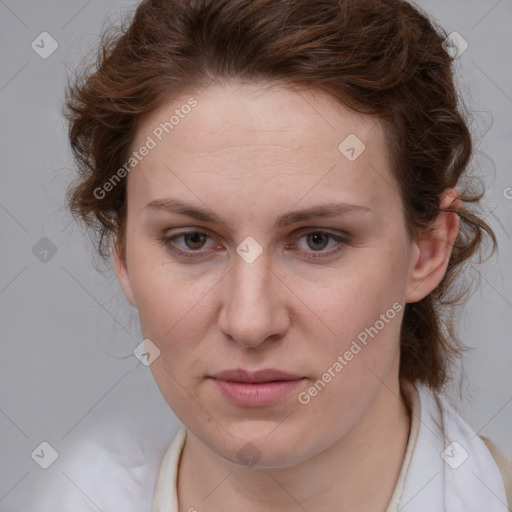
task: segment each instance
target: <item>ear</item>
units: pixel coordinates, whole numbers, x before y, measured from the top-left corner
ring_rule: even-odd
[[[407,287],[406,302],[416,302],[422,299],[437,287],[445,274],[450,259],[452,248],[459,233],[459,218],[457,213],[463,203],[457,198],[457,189],[445,189],[440,202],[440,210],[451,210],[450,212],[441,211],[433,222],[430,229],[425,230],[413,245],[413,254]]]
[[[121,255],[120,249],[118,245],[118,241],[116,238],[113,244],[112,256],[113,258],[113,265],[115,273],[128,301],[132,306],[136,307],[136,303],[134,297],[128,272],[126,261]]]

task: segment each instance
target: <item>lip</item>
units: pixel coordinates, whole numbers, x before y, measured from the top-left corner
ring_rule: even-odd
[[[216,374],[211,378],[224,397],[235,405],[243,407],[263,407],[273,405],[281,400],[295,389],[305,378],[275,369],[267,369],[254,372],[250,372],[240,369],[235,370],[227,370]]]
[[[266,383],[274,381],[296,380],[302,378],[302,376],[293,374],[270,368],[271,369],[265,369],[254,372],[250,372],[243,369],[234,369],[222,371],[212,376],[213,378],[227,381],[249,383]]]

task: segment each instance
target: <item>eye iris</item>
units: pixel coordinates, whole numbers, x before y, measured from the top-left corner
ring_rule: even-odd
[[[191,249],[197,249],[201,248],[204,244],[206,237],[207,236],[201,233],[189,233],[184,235],[186,243],[187,246]],[[193,246],[189,245],[189,241],[192,241]],[[199,246],[195,246],[196,243],[199,243]]]
[[[307,235],[308,244],[311,248],[320,250],[324,248],[327,244],[327,238],[328,238],[325,234],[321,233],[313,233]],[[314,245],[319,243],[322,247],[314,247]],[[322,237],[324,242],[323,244],[322,242]],[[313,245],[311,243],[312,241]]]

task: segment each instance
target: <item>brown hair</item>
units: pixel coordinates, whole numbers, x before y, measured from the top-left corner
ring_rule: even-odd
[[[127,161],[139,124],[157,108],[179,96],[224,81],[275,83],[324,91],[358,112],[372,116],[385,124],[391,165],[401,192],[409,237],[414,238],[430,225],[439,212],[440,197],[445,189],[457,186],[463,207],[459,211],[460,229],[445,276],[436,289],[419,302],[406,304],[401,334],[400,376],[413,381],[417,379],[439,389],[449,378],[449,362],[464,349],[455,332],[454,308],[466,298],[470,287],[454,283],[465,263],[479,249],[486,233],[491,239],[493,253],[497,244],[494,233],[475,209],[484,192],[476,193],[459,179],[465,177],[472,153],[472,138],[460,110],[462,103],[454,86],[453,59],[442,46],[447,34],[410,2],[393,0],[143,0],[132,19],[118,27],[110,26],[103,34],[96,63],[85,66],[66,90],[65,115],[69,122],[70,143],[80,174],[68,190],[68,205],[74,216],[82,220],[94,232],[99,255],[108,260],[112,241],[117,240],[123,257],[126,207],[125,178],[101,199],[95,194]]]

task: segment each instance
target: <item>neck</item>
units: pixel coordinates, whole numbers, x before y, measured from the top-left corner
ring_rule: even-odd
[[[206,509],[211,512],[239,509],[248,512],[254,512],[269,509],[278,512],[305,510],[335,510],[339,512],[385,511],[395,488],[405,454],[410,428],[410,414],[397,382],[393,385],[383,384],[372,406],[349,432],[326,450],[294,466],[275,469],[263,469],[240,467],[220,457],[188,431],[180,462],[178,483],[179,511],[184,512]]]

